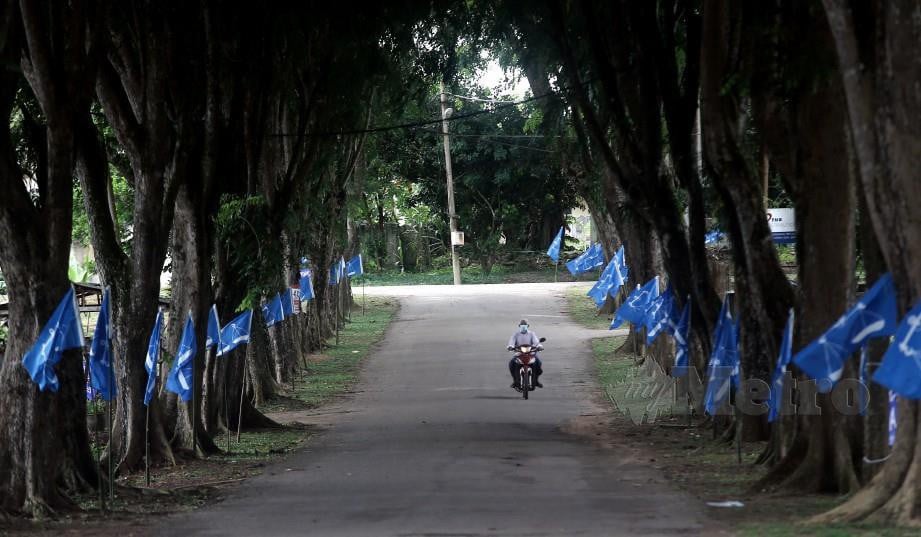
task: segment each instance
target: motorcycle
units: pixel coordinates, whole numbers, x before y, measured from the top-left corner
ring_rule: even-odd
[[[533,347],[529,345],[520,345],[513,348],[511,352],[516,352],[515,361],[519,366],[520,390],[525,401],[529,398],[529,392],[535,389],[532,376],[533,375],[531,365],[536,358],[537,347]],[[546,338],[541,337],[539,340],[540,343],[546,342]]]

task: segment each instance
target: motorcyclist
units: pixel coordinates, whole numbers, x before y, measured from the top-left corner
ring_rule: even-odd
[[[528,345],[534,347],[537,351],[544,350],[537,335],[533,332],[529,330],[529,324],[526,319],[522,319],[519,324],[518,330],[510,337],[507,348],[509,352],[522,345]],[[539,378],[542,373],[542,364],[535,351],[534,360],[531,365],[533,376],[533,386],[541,388],[544,386],[539,382]],[[519,377],[519,366],[513,357],[509,362],[509,370],[513,380],[511,387],[517,389],[521,389],[521,385]]]

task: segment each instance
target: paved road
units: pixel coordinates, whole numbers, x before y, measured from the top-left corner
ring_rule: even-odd
[[[593,405],[588,338],[599,334],[579,327],[566,319],[562,284],[466,286],[458,290],[440,286],[368,289],[372,293],[400,295],[403,308],[365,372],[360,393],[345,403],[329,431],[314,439],[307,449],[236,490],[222,503],[170,521],[163,529],[164,535],[213,535],[272,536],[302,535],[364,537],[399,536],[412,537],[666,535],[710,533],[699,502],[668,486],[657,472],[624,452],[606,449],[562,429],[574,420],[600,411]],[[527,317],[538,335],[546,338],[544,388],[526,402],[510,388],[504,346],[520,317]]]

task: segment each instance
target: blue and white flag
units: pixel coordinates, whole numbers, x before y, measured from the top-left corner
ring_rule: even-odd
[[[874,373],[873,380],[900,396],[910,399],[921,399],[921,302],[919,302],[907,314],[899,326],[891,344],[884,355],[881,363]]]
[[[191,312],[189,313],[172,368],[167,377],[166,390],[179,395],[182,401],[187,402],[192,398],[194,381],[194,360],[197,345],[194,325]]]
[[[163,316],[162,310],[158,310],[153,330],[149,339],[148,347],[145,362],[145,368],[148,374],[147,383],[145,391],[144,404],[148,406],[154,395],[159,369],[158,363],[160,350],[162,322]]]
[[[219,348],[221,343],[220,339],[221,329],[218,314],[216,309],[216,305],[212,305],[212,307],[209,311],[205,348],[209,348],[213,346]]]
[[[605,301],[612,284],[612,280],[616,266],[616,258],[612,258],[601,274],[598,281],[594,285],[586,294],[594,301],[597,307],[601,307]]]
[[[784,330],[777,364],[773,373],[771,386],[770,397],[767,402],[769,407],[768,419],[769,423],[775,421],[780,414],[782,408],[784,388],[783,385],[788,366],[792,359],[792,352],[793,334],[795,314],[793,309],[791,308],[786,326]]]
[[[823,393],[828,392],[841,377],[845,361],[871,338],[894,335],[897,327],[897,311],[895,287],[890,274],[886,274],[873,285],[850,310],[840,317],[837,322],[815,341],[811,343],[794,356],[793,362],[813,379],[817,380],[817,389]]]
[[[299,281],[300,297],[301,303],[306,302],[315,298],[315,294],[310,273],[307,269],[306,271],[302,271],[301,277]]]
[[[604,305],[607,295],[615,297],[620,288],[625,284],[628,271],[624,261],[624,248],[622,245],[609,262],[601,274],[598,281],[595,284],[586,294],[592,298],[598,308]]]
[[[360,253],[349,260],[346,265],[346,273],[348,277],[360,276],[364,274],[363,267],[363,261]]]
[[[684,308],[679,319],[672,332],[675,340],[676,346],[675,364],[672,370],[672,376],[677,377],[684,376],[688,371],[689,366],[690,328],[690,298],[689,296]]]
[[[647,337],[646,345],[651,345],[658,336],[662,333],[671,333],[678,321],[681,314],[678,308],[671,285],[669,285],[663,294],[658,297],[651,305],[646,319]]]
[[[112,401],[117,391],[115,383],[112,360],[111,337],[110,295],[109,290],[105,288],[89,354],[90,383],[94,390],[106,401]]]
[[[341,272],[341,266],[337,261],[330,266],[329,272],[328,285],[338,285],[339,279]]]
[[[564,229],[562,225],[559,231],[551,243],[547,251],[547,255],[555,262],[559,262],[559,257],[562,244],[562,240]]]
[[[615,262],[614,270],[611,276],[611,286],[608,291],[611,296],[615,296],[621,287],[626,284],[627,279],[629,275],[629,270],[625,261],[625,248],[623,244],[615,254],[614,258]]]
[[[567,262],[566,267],[573,276],[593,270],[604,265],[604,253],[601,243],[597,243],[592,245],[584,252],[576,258]]]
[[[222,356],[244,343],[248,343],[250,339],[253,312],[251,309],[243,312],[222,328],[221,335],[220,346],[217,353],[218,356]]]
[[[646,319],[647,311],[652,303],[659,295],[659,277],[656,276],[641,287],[639,286],[631,293],[617,311],[609,329],[614,329],[618,327],[625,321],[629,321],[635,326],[645,325]]]
[[[738,339],[738,324],[733,321],[729,307],[729,294],[727,293],[722,306],[714,339],[714,347],[708,368],[708,382],[704,402],[705,411],[710,415],[714,415],[726,400],[732,386],[739,387],[740,383],[739,368]]]
[[[889,394],[888,421],[888,444],[891,448],[895,444],[898,426],[897,419],[897,406],[898,396],[896,392],[890,391]]]
[[[713,230],[705,234],[704,240],[705,245],[715,244],[722,240],[724,236],[724,232],[717,230]]]
[[[291,289],[286,289],[281,295],[282,313],[283,311],[284,318],[290,317],[294,314],[293,293]]]
[[[35,343],[23,356],[22,363],[32,379],[38,386],[41,391],[49,389],[55,393],[59,388],[59,380],[54,370],[54,366],[60,361],[64,350],[78,348],[83,349],[84,339],[79,317],[74,290],[72,286],[62,299],[41,331]]]
[[[284,314],[281,295],[276,293],[276,296],[262,305],[262,312],[266,327],[270,327],[284,320]]]

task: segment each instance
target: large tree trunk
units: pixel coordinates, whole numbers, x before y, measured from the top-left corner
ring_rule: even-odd
[[[25,140],[40,157],[34,165],[37,193],[30,192],[15,157],[16,152],[10,137],[10,113],[21,78],[10,70],[0,78],[0,116],[6,126],[0,129],[0,230],[0,266],[8,287],[9,301],[8,340],[0,370],[0,477],[0,486],[4,491],[0,509],[40,517],[57,508],[71,506],[59,486],[79,491],[95,485],[97,470],[90,452],[86,424],[85,383],[80,352],[67,351],[55,368],[60,385],[59,392],[39,392],[21,364],[22,356],[31,346],[68,287],[67,273],[71,240],[75,118],[88,109],[92,90],[92,62],[87,59],[92,28],[81,6],[70,8],[23,2],[20,27],[14,2],[3,5],[3,54],[10,64],[21,51],[20,64],[46,122],[43,139]]]
[[[174,433],[174,445],[191,451],[199,455],[219,451],[210,435],[206,432],[201,419],[205,406],[203,402],[204,373],[209,359],[213,359],[213,350],[205,348],[211,294],[210,269],[210,240],[203,212],[199,206],[201,200],[193,198],[187,186],[182,186],[176,201],[172,249],[171,306],[169,349],[177,349],[187,317],[191,315],[193,319],[197,346],[193,369],[193,399],[188,404],[180,403]],[[193,445],[193,436],[197,442]]]
[[[751,61],[751,46],[746,37],[751,34],[742,15],[742,5],[716,0],[707,3],[704,10],[703,37],[701,52],[701,112],[704,147],[706,158],[727,213],[734,260],[738,270],[744,271],[747,290],[739,295],[741,307],[747,311],[757,329],[756,333],[743,334],[742,338],[757,338],[758,345],[746,345],[753,353],[743,353],[741,365],[746,377],[753,376],[767,380],[767,375],[776,359],[780,338],[793,298],[790,286],[780,266],[767,222],[760,177],[742,148],[745,129],[745,103],[738,86],[728,93],[725,89],[729,77],[747,76]]]
[[[71,237],[72,185],[70,177],[73,163],[72,123],[63,122],[47,127],[48,169],[36,171],[41,180],[38,205],[34,205],[17,164],[10,159],[14,154],[8,128],[0,129],[0,225],[5,231],[0,237],[0,267],[6,280],[9,297],[8,341],[0,369],[0,383],[4,388],[0,394],[0,484],[4,491],[0,509],[41,517],[59,508],[72,506],[60,489],[62,483],[76,491],[95,485],[96,468],[89,449],[81,352],[67,351],[54,369],[61,385],[58,392],[40,392],[20,363],[68,288],[67,272]],[[0,83],[0,114],[7,126],[15,92],[16,78],[5,77]]]
[[[824,0],[824,5],[834,39],[847,100],[851,131],[870,217],[884,258],[898,290],[900,311],[904,312],[921,297],[921,226],[916,205],[921,196],[921,184],[916,177],[921,165],[921,125],[916,120],[917,110],[921,109],[921,94],[916,90],[921,83],[921,72],[917,60],[921,52],[921,19],[906,15],[917,11],[916,2],[900,0],[859,7],[842,0]],[[887,522],[915,526],[921,525],[921,437],[919,402],[901,398],[898,408],[898,434],[890,459],[869,484],[846,503],[823,516],[819,520],[851,520],[869,517]]]
[[[776,20],[776,43],[762,42],[758,48],[761,58],[757,60],[760,92],[755,94],[755,113],[773,160],[783,174],[796,207],[799,297],[794,350],[804,347],[824,332],[846,310],[854,288],[855,228],[853,219],[856,198],[849,159],[841,157],[849,151],[844,97],[839,78],[834,76],[786,71],[794,59],[802,57],[803,35],[808,35],[807,47],[815,63],[828,63],[833,49],[828,28],[811,5],[801,4],[776,14],[766,6],[757,14],[764,25]],[[858,418],[824,411],[821,416],[800,415],[797,420],[783,419],[787,433],[779,440],[779,451],[788,454],[760,484],[776,483],[795,491],[849,493],[858,487],[859,461],[862,457]],[[831,408],[830,397],[822,395],[821,400],[824,408]],[[849,367],[846,377],[853,378],[857,368]]]

